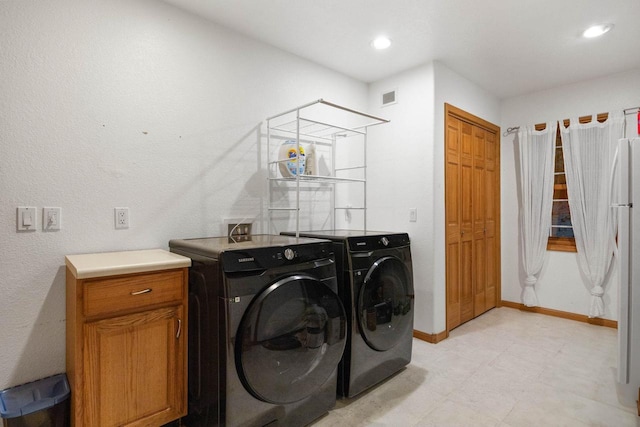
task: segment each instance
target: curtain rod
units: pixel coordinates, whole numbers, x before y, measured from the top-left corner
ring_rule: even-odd
[[[625,116],[631,114],[635,113],[639,111],[640,111],[640,107],[631,107],[623,110]],[[514,127],[509,127],[503,134],[504,137],[508,136],[508,135],[517,131],[520,129],[520,126],[516,126]]]

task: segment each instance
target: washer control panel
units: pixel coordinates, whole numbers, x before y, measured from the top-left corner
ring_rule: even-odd
[[[278,247],[253,248],[246,250],[236,250],[223,252],[221,255],[223,271],[228,272],[259,272],[265,269],[294,264],[298,264],[327,258],[333,256],[333,250],[332,243],[328,241],[317,243]]]

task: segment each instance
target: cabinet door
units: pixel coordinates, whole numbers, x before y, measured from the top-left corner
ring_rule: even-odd
[[[84,425],[100,427],[161,425],[185,414],[184,385],[184,354],[183,307],[178,306],[146,311],[84,324],[84,367],[85,400]]]

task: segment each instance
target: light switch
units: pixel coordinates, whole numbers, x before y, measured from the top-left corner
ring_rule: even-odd
[[[22,224],[23,226],[28,228],[32,226],[33,225],[32,214],[29,210],[22,212]]]
[[[412,222],[417,222],[417,208],[410,208],[409,211],[409,221]]]
[[[17,231],[35,231],[36,229],[37,218],[36,215],[36,207],[17,207]]]
[[[56,231],[61,229],[61,208],[57,207],[43,207],[43,231]]]

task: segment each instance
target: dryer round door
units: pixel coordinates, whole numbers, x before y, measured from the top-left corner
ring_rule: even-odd
[[[346,319],[343,306],[336,293],[318,280],[306,275],[297,275],[284,278],[272,284],[256,297],[247,309],[237,332],[235,347],[236,368],[245,387],[256,397],[264,401],[279,404],[291,403],[305,398],[316,392],[333,374],[342,356],[346,341]]]
[[[413,322],[412,302],[413,298],[413,288],[409,271],[402,261],[394,257],[385,257],[376,261],[368,271],[360,290],[357,310],[360,330],[367,344],[374,349],[380,351],[386,351],[393,347],[405,337],[407,333],[411,333]]]

